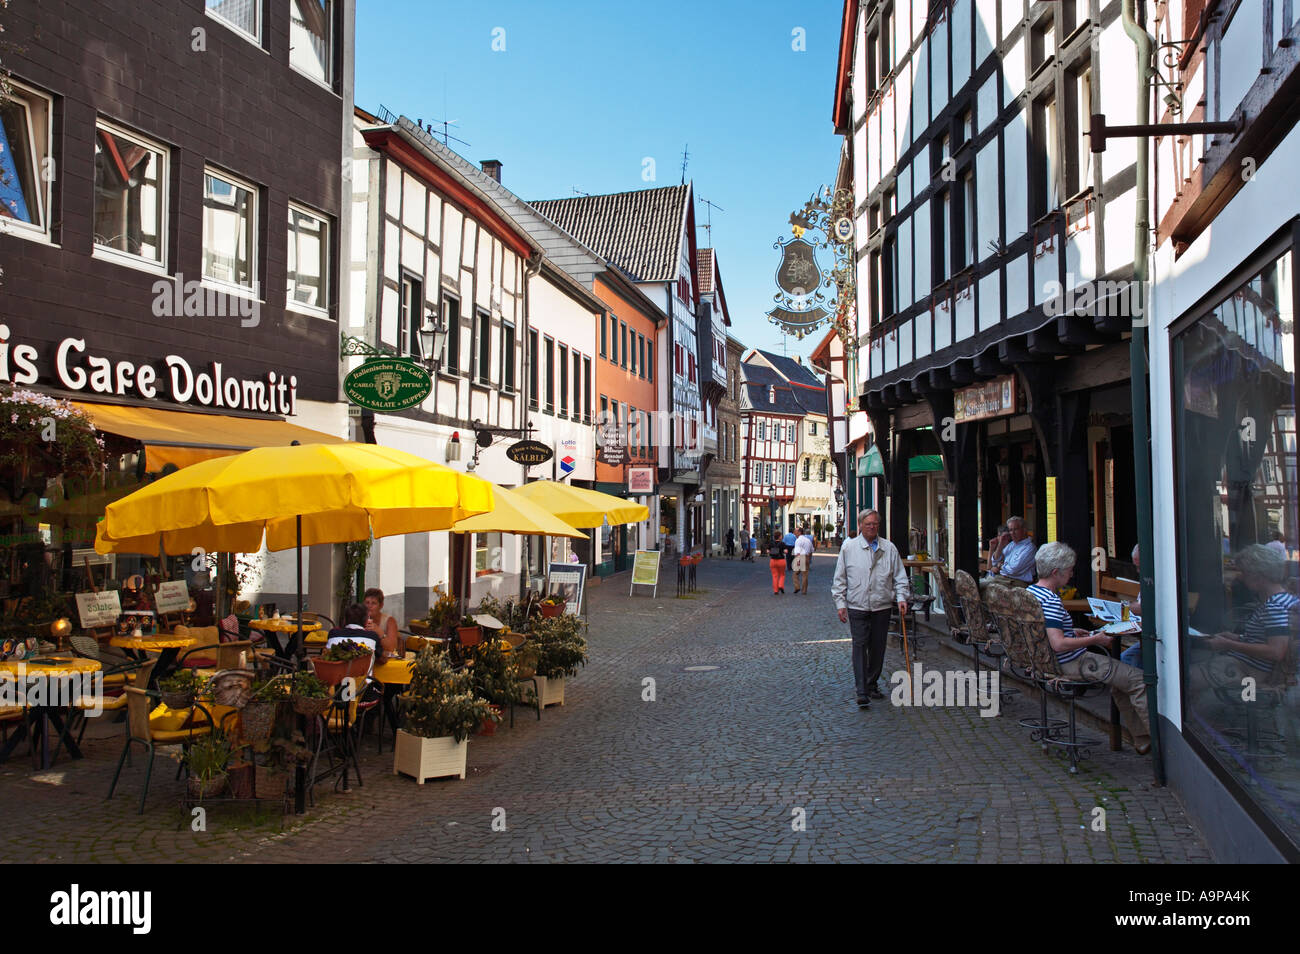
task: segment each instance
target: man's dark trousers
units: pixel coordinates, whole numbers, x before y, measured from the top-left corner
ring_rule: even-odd
[[[860,611],[849,608],[848,614],[852,643],[852,652],[856,693],[859,700],[868,698],[869,692],[877,688],[883,665],[892,608],[875,611]]]

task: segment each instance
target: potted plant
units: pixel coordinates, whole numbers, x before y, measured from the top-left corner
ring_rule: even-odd
[[[349,677],[362,677],[368,674],[373,658],[373,650],[367,645],[351,640],[343,640],[326,648],[320,655],[312,660],[314,671],[317,678],[327,685],[337,685]]]
[[[565,678],[576,674],[578,668],[586,664],[587,646],[583,633],[587,625],[576,616],[566,615],[541,620],[534,627],[530,642],[534,643],[537,655],[536,670],[540,705],[563,704]]]
[[[442,656],[426,648],[417,658],[413,668],[410,688],[398,699],[403,723],[396,736],[394,772],[413,776],[420,785],[428,778],[454,775],[465,778],[468,737],[492,714],[487,702],[475,694],[470,673],[464,670],[453,671]]]
[[[187,787],[190,797],[198,799],[220,795],[227,785],[227,770],[232,752],[232,746],[224,734],[214,731],[192,743],[183,757],[189,773]]]
[[[179,668],[168,676],[158,681],[162,703],[175,711],[192,707],[196,694],[204,682],[195,669]]]
[[[553,594],[544,598],[539,604],[542,617],[549,619],[559,617],[564,612],[565,602],[558,596]]]
[[[456,627],[457,637],[461,645],[465,647],[473,647],[479,645],[482,641],[482,627],[469,615],[464,615]]]
[[[329,686],[310,672],[304,670],[292,674],[291,699],[294,711],[299,714],[310,717],[318,716],[328,708],[332,701],[332,694]]]
[[[260,743],[269,739],[273,729],[279,701],[285,697],[287,685],[282,677],[262,678],[254,681],[250,696],[239,711],[242,741],[253,743]]]
[[[513,653],[509,643],[501,639],[490,639],[482,642],[474,649],[471,668],[474,690],[480,696],[489,701],[495,716],[483,722],[478,734],[493,735],[506,705],[521,702],[522,692],[517,671],[513,661]]]

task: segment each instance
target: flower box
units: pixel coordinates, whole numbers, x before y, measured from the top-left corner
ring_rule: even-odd
[[[465,779],[468,740],[457,743],[452,737],[424,738],[412,735],[399,728],[396,737],[394,764],[394,774],[405,774],[416,779],[418,784],[424,784],[425,779],[454,776]]]
[[[564,699],[565,677],[551,678],[538,675],[536,679],[538,685],[539,703],[542,708],[552,705],[564,705]]]

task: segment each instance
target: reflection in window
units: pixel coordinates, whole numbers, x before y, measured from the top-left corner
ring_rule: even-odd
[[[287,301],[322,309],[328,307],[327,288],[329,247],[327,224],[324,219],[290,205],[288,212],[288,274]],[[411,311],[413,327],[418,327],[419,302],[415,302]],[[415,336],[413,331],[408,342],[411,347],[409,353],[414,354]],[[403,323],[402,334],[407,334],[406,324]]]
[[[502,572],[502,533],[484,533],[475,535],[475,576],[482,576]]]
[[[206,7],[209,13],[218,17],[237,29],[256,39],[260,39],[259,9],[261,0],[206,0]]]
[[[115,131],[101,127],[97,131],[95,159],[94,241],[96,245],[156,262],[163,261],[163,186],[165,154],[159,149]]]
[[[47,179],[42,176],[49,159],[48,147],[50,110],[48,100],[15,85],[10,94],[0,105],[0,218],[45,229],[48,191]]]
[[[1186,728],[1228,772],[1245,785],[1264,812],[1294,839],[1300,834],[1300,701],[1295,684],[1300,611],[1297,564],[1297,505],[1293,304],[1293,253],[1288,250],[1174,338],[1177,488],[1183,537],[1180,548]]]
[[[256,207],[255,192],[210,171],[205,175],[204,195],[203,272],[205,278],[251,288],[254,283],[254,234]]]
[[[331,29],[332,21],[331,0],[290,0],[290,63],[294,68],[327,85],[332,82],[331,67]]]

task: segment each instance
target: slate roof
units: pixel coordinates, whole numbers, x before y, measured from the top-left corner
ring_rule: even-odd
[[[554,223],[605,259],[615,262],[637,282],[673,281],[677,278],[685,232],[685,224],[691,189],[690,183],[673,186],[611,194],[536,201],[529,203]]]
[[[768,384],[746,383],[750,408],[755,411],[790,415],[801,417],[808,411],[796,398],[793,390],[787,385],[777,384],[774,390],[770,401]]]
[[[807,366],[800,363],[791,358],[765,351],[759,350],[760,354],[768,361],[790,382],[824,390],[824,383]]]

